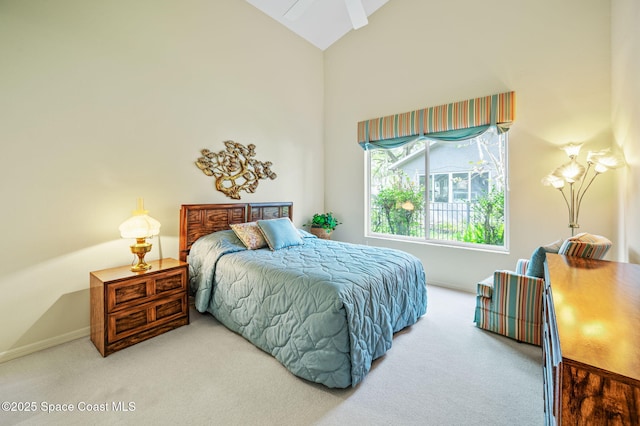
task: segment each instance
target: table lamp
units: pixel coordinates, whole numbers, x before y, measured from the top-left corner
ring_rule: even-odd
[[[133,211],[133,216],[122,223],[119,227],[120,233],[122,238],[136,238],[136,243],[130,246],[131,250],[138,258],[138,263],[130,268],[135,272],[141,272],[149,270],[151,267],[144,259],[145,255],[151,250],[152,246],[146,239],[158,235],[161,225],[157,220],[147,215],[148,211],[144,209],[143,198],[137,198],[137,209]]]

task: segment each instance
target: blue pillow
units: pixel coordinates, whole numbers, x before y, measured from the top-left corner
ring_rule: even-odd
[[[559,240],[547,245],[539,247],[534,251],[528,264],[527,269],[525,275],[534,277],[544,278],[544,262],[546,258],[546,253],[558,253],[559,250],[563,241],[564,240]]]
[[[300,245],[304,243],[304,242],[298,231],[288,217],[283,218],[266,220],[258,220],[257,223],[268,245],[271,250],[277,250],[283,248]]]

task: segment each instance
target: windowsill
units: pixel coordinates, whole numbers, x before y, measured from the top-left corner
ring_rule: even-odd
[[[374,235],[365,235],[365,239],[383,240],[401,243],[405,243],[439,247],[459,249],[508,255],[510,253],[508,248],[488,245],[474,244],[460,242],[450,241],[424,240],[419,240],[407,238],[404,238],[397,236],[392,237],[383,235]]]

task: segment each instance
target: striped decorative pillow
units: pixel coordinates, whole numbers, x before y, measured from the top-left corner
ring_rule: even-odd
[[[560,254],[571,256],[588,258],[601,259],[604,257],[612,245],[611,241],[604,237],[598,235],[594,235],[586,233],[581,233],[569,238],[565,241],[559,251]]]

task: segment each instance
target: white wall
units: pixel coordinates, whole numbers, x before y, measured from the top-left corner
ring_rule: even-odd
[[[272,161],[278,179],[261,181],[256,193],[243,195],[241,202],[293,201],[295,224],[302,225],[313,213],[323,209],[323,53],[244,1],[232,0],[135,0],[84,1],[80,0],[7,0],[0,2],[0,192],[1,208],[0,325],[0,361],[75,337],[89,335],[89,271],[131,263],[130,241],[120,240],[117,227],[135,208],[136,197],[143,197],[151,215],[162,223],[161,234],[148,258],[177,257],[179,208],[182,203],[221,202],[233,201],[214,190],[213,181],[194,166],[202,148],[222,151],[224,139],[257,146],[257,160]]]
[[[628,165],[620,179],[619,200],[619,230],[620,240],[624,242],[619,249],[623,258],[633,263],[640,263],[640,222],[638,218],[640,210],[640,64],[640,3],[636,0],[613,0],[612,5],[612,119],[616,144],[623,149]]]
[[[569,236],[566,207],[559,193],[540,184],[541,178],[567,159],[557,147],[572,141],[585,143],[588,150],[611,146],[610,90],[610,2],[601,0],[529,1],[491,0],[479,2],[460,0],[429,2],[421,0],[392,0],[370,17],[369,25],[349,34],[325,52],[325,106],[326,208],[335,212],[344,224],[336,230],[336,239],[401,248],[416,255],[423,261],[429,282],[474,291],[476,282],[500,268],[512,269],[519,257],[528,257],[536,246]],[[510,90],[517,93],[517,117],[509,135],[510,189],[510,251],[509,255],[364,238],[364,154],[356,142],[356,125],[358,121]],[[584,200],[580,217],[581,230],[608,236],[616,242],[613,184],[613,175],[604,175],[596,181]]]

